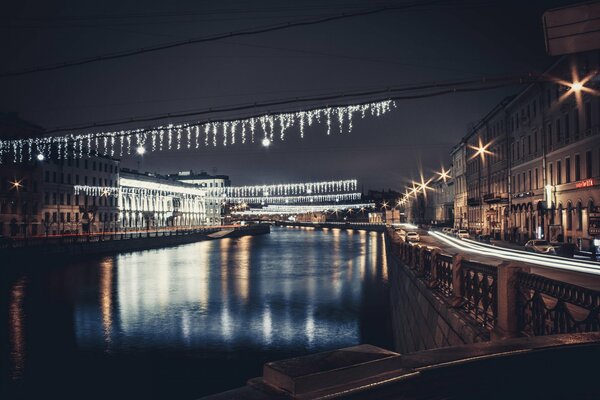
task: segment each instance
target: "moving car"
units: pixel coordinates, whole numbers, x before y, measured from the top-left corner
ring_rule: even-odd
[[[442,233],[446,234],[450,234],[452,232],[452,228],[447,227],[443,227],[445,228],[442,228]]]
[[[416,232],[407,232],[405,236],[406,239],[405,240],[409,242],[416,242],[420,241],[420,237],[418,233]]]
[[[457,231],[456,236],[457,237],[461,239],[465,238],[469,238],[470,237],[468,231],[463,229]]]
[[[548,241],[544,240],[529,240],[525,245],[525,250],[530,251],[537,253],[546,254],[555,254],[556,252],[555,247],[551,245]]]

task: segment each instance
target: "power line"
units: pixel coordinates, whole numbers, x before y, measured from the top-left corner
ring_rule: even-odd
[[[258,113],[258,109],[273,107],[285,107],[306,102],[318,103],[335,101],[340,103],[333,104],[327,103],[326,107],[343,107],[352,99],[361,99],[361,102],[352,104],[361,105],[383,100],[408,100],[432,97],[455,93],[462,93],[484,91],[521,84],[531,83],[537,80],[531,76],[525,77],[497,77],[438,83],[434,83],[369,90],[369,91],[332,94],[308,97],[298,97],[291,99],[279,99],[262,102],[248,103],[205,109],[155,115],[151,115],[121,120],[99,122],[75,126],[54,128],[43,133],[46,134],[67,131],[77,131],[87,129],[96,129],[110,126],[178,119],[205,115],[254,110],[254,116],[264,115],[265,111]],[[241,117],[212,119],[200,122],[195,120],[195,124],[200,124],[208,122],[223,122],[235,120]],[[320,105],[302,109],[308,111],[324,108]],[[397,94],[405,92],[418,92],[405,95]],[[294,112],[288,109],[277,113]],[[422,91],[436,89],[436,91],[421,93]],[[480,86],[470,86],[477,84]]]
[[[66,62],[28,68],[0,73],[0,77],[6,77],[19,76],[39,72],[61,69],[102,61],[110,60],[169,49],[188,45],[215,41],[227,38],[247,36],[288,29],[295,27],[315,25],[333,21],[376,14],[391,11],[405,10],[412,8],[426,6],[453,0],[432,0],[424,3],[417,1],[412,3],[408,3],[398,6],[389,6],[377,8],[369,10],[338,14],[315,19],[292,21],[274,25],[270,25],[225,33],[222,33],[200,38],[194,38],[162,44],[149,47],[112,53]]]

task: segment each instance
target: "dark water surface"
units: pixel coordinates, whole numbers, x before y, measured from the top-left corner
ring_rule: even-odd
[[[390,348],[392,344],[387,268],[382,234],[353,231],[274,228],[270,235],[204,242],[163,249],[128,253],[85,261],[61,260],[50,266],[43,262],[20,272],[8,272],[10,266],[2,265],[1,291],[2,365],[1,376],[2,398],[176,398],[191,399],[244,385],[246,379],[262,375],[262,365],[268,361],[364,343]]]

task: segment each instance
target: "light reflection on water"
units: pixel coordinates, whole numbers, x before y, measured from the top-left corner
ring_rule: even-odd
[[[174,380],[182,394],[194,397],[241,385],[244,380],[259,374],[265,361],[368,342],[376,345],[391,346],[391,332],[386,331],[388,315],[387,275],[382,234],[334,229],[328,231],[274,228],[270,235],[202,242],[171,248],[130,253],[84,263],[67,263],[48,272],[50,280],[59,284],[40,293],[24,292],[25,279],[38,280],[37,287],[49,277],[29,272],[14,283],[9,307],[11,370],[27,375],[27,344],[24,339],[22,319],[30,316],[22,310],[23,296],[41,297],[30,306],[43,309],[43,296],[59,298],[71,308],[72,323],[62,320],[63,325],[52,327],[74,338],[62,351],[76,358],[100,353],[103,361],[132,356],[149,357],[151,364],[156,354],[166,357],[169,364],[157,379],[159,390],[169,390]],[[182,364],[187,370],[203,371],[197,378],[180,382]],[[223,360],[235,363],[236,373],[229,371]],[[105,385],[110,385],[110,377],[101,377]],[[134,364],[142,370],[150,366]],[[109,373],[102,369],[98,375]]]

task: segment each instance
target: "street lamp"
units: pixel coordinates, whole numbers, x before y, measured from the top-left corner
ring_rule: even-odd
[[[470,159],[479,158],[478,178],[479,186],[480,207],[481,229],[483,234],[484,223],[483,206],[483,193],[481,179],[481,171],[484,164],[486,155],[494,154],[488,149],[492,144],[494,142],[490,142],[484,145],[480,137],[478,137],[478,146],[469,145],[469,147],[476,151]]]
[[[265,137],[262,140],[262,146],[268,148],[271,144],[271,140],[269,138]]]

